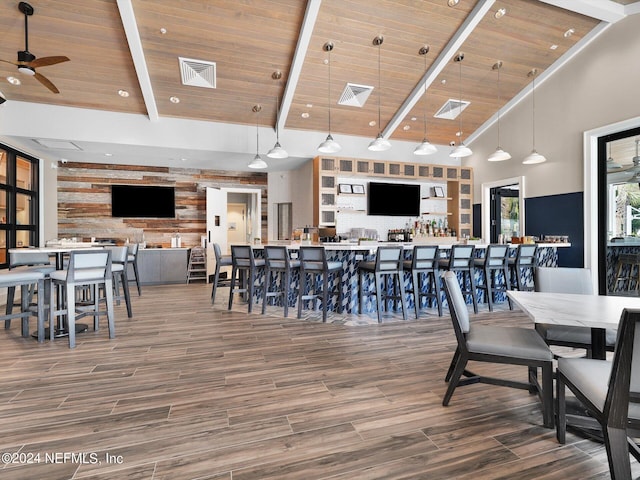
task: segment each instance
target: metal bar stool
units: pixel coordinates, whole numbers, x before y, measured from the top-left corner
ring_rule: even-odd
[[[230,286],[230,278],[226,278],[220,279],[220,273],[221,267],[225,267],[232,266],[232,257],[229,255],[222,255],[220,245],[216,243],[213,243],[213,246],[215,258],[215,267],[213,283],[212,288],[211,299],[211,303],[214,304],[215,300],[216,294],[218,287],[225,286]]]
[[[252,246],[240,245],[231,245],[232,259],[232,268],[228,306],[228,310],[232,310],[233,299],[234,293],[246,293],[248,305],[248,313],[252,313],[253,298],[256,287],[255,283],[258,278],[259,271],[265,267],[265,259],[255,259]],[[237,281],[240,281],[238,287],[235,286]]]
[[[493,312],[494,296],[497,292],[507,292],[509,284],[508,261],[508,253],[509,249],[508,245],[492,244],[487,247],[484,258],[474,258],[474,267],[483,271],[483,283],[476,284],[476,288],[484,291],[489,310]],[[503,281],[499,283],[500,272],[503,276]],[[511,300],[507,297],[510,309],[512,309]]]
[[[380,246],[377,250],[375,261],[366,261],[358,263],[358,268],[360,311],[364,310],[363,300],[365,296],[376,295],[376,302],[378,322],[382,324],[382,313],[389,299],[394,300],[400,300],[402,309],[403,319],[407,318],[404,284],[403,253],[403,247],[399,246]],[[375,278],[374,286],[376,290],[363,292],[363,276],[369,274],[373,274]],[[388,280],[390,280],[393,286],[393,293],[389,295],[389,289]],[[399,285],[400,295],[396,295],[396,280]]]
[[[342,309],[343,291],[341,283],[342,271],[342,263],[337,261],[328,261],[324,247],[308,246],[301,246],[299,251],[300,269],[300,282],[298,300],[298,311],[297,318],[301,318],[302,314],[303,302],[311,300],[320,300],[322,305],[322,314],[323,322],[327,322],[326,321],[330,297],[337,293],[338,299],[338,312],[342,314]],[[331,288],[330,277],[333,277],[333,288]]]
[[[460,282],[461,291],[464,296],[471,296],[475,314],[478,313],[477,296],[475,287],[474,272],[475,269],[474,264],[475,249],[474,245],[452,245],[450,255],[448,259],[439,259],[439,268],[461,274],[458,278]],[[467,289],[467,280],[469,286]]]
[[[412,260],[404,260],[403,267],[406,272],[410,272],[412,279],[412,286],[410,290],[406,290],[406,293],[410,293],[414,295],[415,317],[419,319],[419,311],[421,304],[421,300],[424,296],[429,299],[436,300],[439,316],[442,316],[441,281],[439,266],[438,262],[440,253],[437,245],[415,245],[413,249]]]
[[[22,337],[29,337],[29,329],[28,324],[30,315],[37,315],[37,336],[38,342],[44,342],[45,305],[46,301],[45,294],[45,282],[50,281],[45,278],[45,273],[33,270],[25,270],[19,269],[11,271],[4,271],[0,272],[0,288],[5,288],[14,289],[19,286],[21,290],[21,303],[20,312],[14,313],[7,303],[7,311],[5,315],[0,316],[0,320],[5,320],[5,329],[10,329],[11,319],[17,318],[21,318],[21,333]],[[35,312],[31,310],[29,303],[34,285],[38,292],[36,308]],[[13,302],[13,296],[10,301]]]
[[[286,246],[265,246],[264,250],[265,260],[265,282],[263,290],[263,295],[262,314],[266,314],[266,308],[269,298],[275,298],[282,296],[282,302],[284,309],[284,317],[288,317],[288,312],[292,279],[292,272],[299,271],[300,265],[300,260],[291,260]],[[279,287],[271,291],[272,275],[275,288],[279,276],[280,278]]]
[[[616,274],[613,286],[614,292],[618,290],[618,282],[623,282],[622,288],[624,288],[624,282],[627,281],[627,291],[631,291],[634,278],[634,268],[638,269],[635,275],[635,290],[640,290],[640,254],[619,254],[616,264]]]
[[[128,246],[109,246],[104,248],[111,251],[112,269],[114,296],[115,305],[120,305],[120,301],[124,299],[127,311],[128,318],[132,318],[132,308],[127,271],[129,254],[128,254]],[[122,296],[120,293],[120,283],[122,286]]]
[[[519,244],[517,250],[516,256],[508,258],[510,279],[510,288],[522,291],[534,291],[534,285],[529,284],[528,279],[531,279],[533,284],[534,280],[534,270],[537,264],[537,260],[536,256],[537,250],[537,245],[533,244]]]
[[[128,255],[127,262],[132,265],[134,275],[134,279],[137,287],[138,295],[141,296],[141,287],[139,277],[138,263],[138,259],[139,243],[127,244],[128,251]]]

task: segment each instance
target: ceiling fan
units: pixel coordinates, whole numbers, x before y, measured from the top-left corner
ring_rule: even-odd
[[[62,63],[71,60],[65,56],[53,56],[38,58],[28,50],[28,17],[34,14],[34,8],[26,2],[19,2],[18,7],[25,17],[25,50],[17,52],[17,62],[14,62],[0,59],[0,62],[9,63],[17,66],[20,73],[32,76],[52,92],[59,93],[58,89],[51,81],[41,74],[36,72],[36,68]]]
[[[629,179],[628,177],[627,182],[632,183],[640,182],[640,139],[635,139],[635,155],[632,159],[632,163],[626,166],[623,166],[616,163],[612,164],[613,160],[610,155],[607,161],[607,173],[623,173],[630,174]]]

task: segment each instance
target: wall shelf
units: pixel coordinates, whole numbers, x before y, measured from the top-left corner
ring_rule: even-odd
[[[448,216],[452,215],[452,212],[422,212],[421,215],[433,215]]]

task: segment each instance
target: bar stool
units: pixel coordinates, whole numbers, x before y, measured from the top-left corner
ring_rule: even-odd
[[[50,273],[56,269],[54,264],[51,264],[49,254],[45,252],[34,252],[27,248],[20,251],[9,251],[9,271],[32,271],[44,273],[45,279],[48,279]],[[14,306],[15,290],[15,286],[9,286],[7,290],[6,315],[10,315]],[[27,294],[29,303],[31,306],[31,300],[36,292],[35,283],[29,287]],[[44,298],[48,298],[48,292],[39,292]],[[48,288],[50,282],[45,282],[45,288]]]
[[[252,246],[238,245],[231,245],[232,259],[232,270],[230,284],[230,289],[228,306],[228,310],[232,310],[233,299],[234,293],[244,293],[247,295],[248,309],[248,313],[252,313],[253,298],[256,287],[255,283],[258,278],[258,273],[265,267],[265,259],[255,259]],[[236,281],[240,279],[240,286],[236,288]]]
[[[457,245],[452,245],[450,255],[448,259],[439,259],[439,268],[445,270],[460,273],[458,277],[460,281],[462,295],[471,296],[473,304],[474,312],[478,313],[477,297],[474,276],[475,271],[474,262],[475,249],[474,245]],[[466,288],[468,278],[469,289]]]
[[[135,282],[137,287],[138,295],[141,296],[141,287],[139,278],[138,263],[138,259],[139,243],[127,244],[128,251],[128,255],[127,262],[132,265],[134,276]]]
[[[375,261],[363,261],[358,264],[359,296],[360,312],[364,312],[364,296],[376,295],[376,302],[378,322],[382,324],[382,313],[387,305],[388,300],[394,301],[399,299],[401,303],[403,319],[407,319],[404,284],[403,255],[403,247],[399,246],[381,246],[377,248]],[[374,291],[363,292],[363,277],[370,274],[374,274]],[[396,295],[396,280],[399,285],[400,295]],[[390,295],[388,281],[391,282],[393,291]]]
[[[127,311],[128,318],[132,318],[132,308],[127,272],[129,255],[127,246],[117,247],[109,246],[104,248],[111,251],[112,268],[111,266],[113,279],[114,299],[117,305],[120,305],[120,301],[124,299]],[[122,286],[122,296],[120,293],[120,283]]]
[[[613,286],[614,292],[618,290],[618,282],[623,282],[627,281],[627,291],[631,291],[634,277],[634,268],[638,268],[634,279],[636,280],[635,290],[640,290],[640,254],[619,254],[616,264],[616,274]],[[622,287],[624,288],[624,282]]]
[[[424,297],[436,300],[439,316],[442,316],[441,281],[439,267],[439,249],[437,245],[415,245],[413,249],[412,260],[405,260],[403,263],[403,269],[411,274],[412,280],[412,288],[405,293],[413,293],[416,319],[419,318],[419,309],[421,305],[421,299]]]
[[[483,271],[483,283],[476,284],[476,288],[484,291],[489,310],[493,312],[494,294],[507,291],[509,286],[508,255],[509,249],[508,245],[492,244],[487,247],[484,258],[474,258],[474,267]],[[500,272],[503,276],[503,281],[499,283]],[[511,310],[512,308],[511,300],[507,297],[509,304]]]
[[[25,338],[29,336],[29,317],[33,315],[37,315],[37,336],[38,342],[44,342],[45,302],[45,282],[49,282],[45,277],[45,273],[33,270],[26,270],[19,269],[11,271],[0,271],[0,288],[5,288],[14,289],[19,286],[21,290],[21,299],[20,312],[14,313],[7,302],[7,311],[5,315],[0,316],[0,320],[5,320],[5,329],[9,329],[12,319],[17,318],[21,318],[21,335]],[[30,292],[34,288],[34,284],[38,291],[36,309],[35,313],[29,308]],[[13,296],[10,301],[13,302]]]
[[[519,244],[517,250],[516,256],[508,259],[510,279],[510,288],[522,291],[534,291],[534,285],[529,286],[527,279],[531,279],[534,283],[534,272],[537,262],[536,256],[537,250],[537,245],[533,244]]]
[[[341,283],[342,271],[342,263],[337,261],[328,261],[324,247],[308,246],[301,246],[299,251],[300,271],[300,282],[298,300],[298,311],[297,318],[300,319],[302,315],[302,310],[304,301],[314,300],[320,300],[322,305],[323,322],[326,322],[327,312],[329,304],[330,296],[337,294],[338,300],[338,312],[342,314],[342,309],[343,291]],[[333,283],[333,287],[331,286],[330,277],[332,277]]]
[[[229,255],[222,255],[220,245],[216,243],[212,243],[215,257],[215,267],[213,283],[212,288],[211,299],[211,303],[214,304],[217,290],[218,287],[226,286],[230,286],[230,278],[220,279],[220,273],[221,267],[225,267],[232,266],[232,257]]]
[[[265,282],[263,290],[263,295],[262,314],[266,314],[266,308],[269,298],[283,297],[282,302],[284,309],[284,317],[288,317],[288,310],[290,299],[290,295],[292,276],[292,272],[299,271],[300,265],[300,260],[291,260],[286,246],[265,246],[264,250],[265,260]],[[274,276],[273,282],[276,288],[278,277],[280,277],[279,287],[271,291],[272,275]]]

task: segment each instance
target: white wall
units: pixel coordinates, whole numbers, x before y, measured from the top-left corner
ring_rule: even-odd
[[[40,174],[41,178],[40,193],[41,197],[40,204],[40,225],[42,226],[40,236],[40,245],[44,245],[47,240],[58,238],[57,189],[57,169],[51,168],[51,161],[40,159]]]
[[[633,15],[613,25],[545,82],[536,86],[535,94],[536,126],[536,149],[548,159],[546,163],[535,165],[522,165],[521,160],[530,153],[532,146],[532,110],[531,95],[501,118],[501,146],[513,156],[510,161],[492,163],[485,160],[497,147],[497,128],[495,124],[470,145],[475,153],[462,163],[474,168],[474,203],[481,203],[481,184],[522,175],[526,177],[526,197],[534,197],[584,191],[583,178],[584,153],[583,148],[583,132],[595,128],[638,116],[640,107],[640,15]],[[505,78],[509,73],[509,64],[505,64],[502,71]]]

